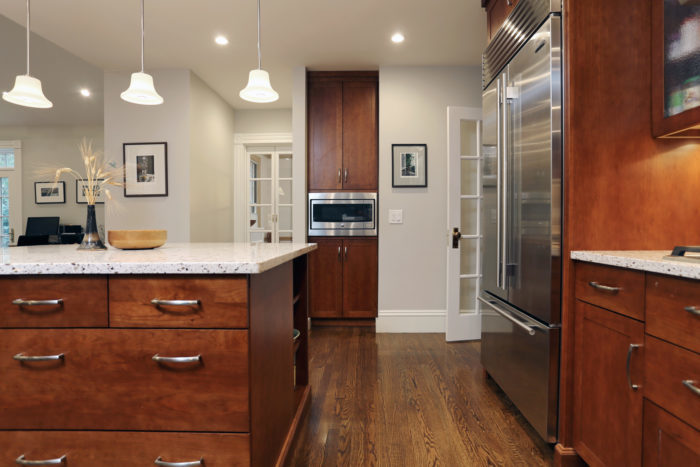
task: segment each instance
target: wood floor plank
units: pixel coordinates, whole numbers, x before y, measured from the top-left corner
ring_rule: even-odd
[[[443,334],[375,334],[372,328],[325,327],[312,329],[309,349],[312,398],[309,414],[302,423],[288,460],[288,466],[495,466],[510,465],[541,466],[552,465],[552,450],[534,431],[493,381],[485,376],[481,367],[478,342],[446,343]]]

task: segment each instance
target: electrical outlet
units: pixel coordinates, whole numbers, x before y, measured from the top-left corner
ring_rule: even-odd
[[[389,210],[389,223],[392,224],[402,224],[403,222],[403,210],[399,209],[397,210]]]

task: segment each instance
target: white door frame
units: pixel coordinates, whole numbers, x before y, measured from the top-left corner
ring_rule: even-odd
[[[0,176],[4,175],[11,179],[9,195],[10,203],[10,245],[16,245],[18,237],[23,233],[22,200],[22,148],[21,141],[17,140],[0,141],[0,148],[10,148],[14,149],[14,167],[10,169],[0,169]]]
[[[480,175],[481,169],[481,144],[480,125],[482,113],[480,108],[466,107],[447,107],[447,129],[448,149],[447,178],[447,229],[448,233],[447,256],[447,278],[446,295],[447,309],[445,325],[447,341],[474,340],[481,338],[481,317],[479,304],[476,299],[480,285],[481,270],[480,259],[480,249],[481,237],[480,233],[481,189]],[[460,243],[466,241],[476,242],[475,274],[460,275],[460,248],[452,248],[452,228],[461,226],[461,199],[477,199],[476,232],[462,232]],[[477,121],[476,154],[461,154],[461,137],[460,120]],[[464,195],[461,192],[461,160],[475,160],[477,164],[476,193]],[[473,278],[476,290],[474,308],[469,313],[462,313],[460,309],[460,288],[461,278]]]

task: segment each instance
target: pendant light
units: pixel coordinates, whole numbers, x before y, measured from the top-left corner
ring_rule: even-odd
[[[279,96],[277,92],[272,87],[270,83],[269,73],[261,68],[260,24],[260,0],[257,3],[258,33],[258,40],[257,44],[258,56],[258,68],[250,71],[248,84],[239,94],[241,98],[247,101],[257,103],[270,103],[278,100]]]
[[[17,75],[13,89],[9,92],[3,92],[3,99],[11,103],[18,105],[35,108],[50,108],[54,106],[43,94],[41,82],[39,79],[30,76],[30,64],[29,60],[30,42],[30,0],[26,0],[27,14],[26,37],[26,53],[27,71],[25,75]]]
[[[132,73],[129,88],[121,94],[121,98],[126,101],[131,103],[143,105],[158,105],[164,102],[163,98],[155,90],[152,76],[148,74],[144,73],[144,0],[141,0],[141,72]]]

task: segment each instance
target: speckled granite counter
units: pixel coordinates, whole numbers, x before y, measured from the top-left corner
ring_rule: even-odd
[[[700,279],[700,261],[696,262],[685,260],[671,260],[663,257],[670,255],[671,251],[571,251],[571,259],[607,265],[639,270],[693,279]]]
[[[266,243],[255,244],[243,243],[168,243],[160,248],[149,250],[121,250],[110,247],[107,251],[78,251],[76,245],[50,245],[4,248],[0,249],[0,275],[86,274],[255,274],[264,272],[316,249],[316,244]]]

